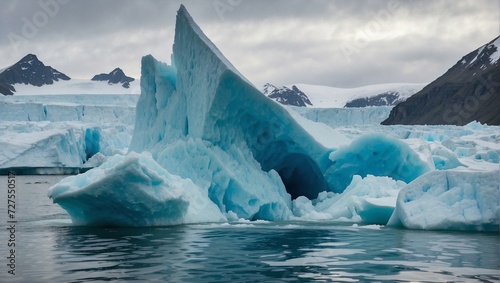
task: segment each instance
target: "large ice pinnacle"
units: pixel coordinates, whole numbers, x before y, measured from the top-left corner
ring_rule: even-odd
[[[141,82],[142,94],[137,109],[136,129],[130,149],[134,151],[149,151],[158,152],[167,145],[181,138],[200,139],[229,153],[233,147],[239,151],[249,151],[252,155],[244,158],[255,159],[264,171],[276,170],[280,175],[289,193],[294,197],[301,195],[315,197],[321,191],[329,190],[322,173],[328,162],[329,150],[321,145],[291,118],[288,112],[268,99],[235,69],[198,27],[182,5],[177,16],[173,56],[174,68],[155,61],[151,56],[144,57]],[[183,177],[192,178],[173,168],[177,166],[162,162],[160,156],[155,156],[160,163]],[[213,182],[212,186],[220,186],[216,180],[206,180]],[[245,181],[238,181],[239,185],[246,186]]]

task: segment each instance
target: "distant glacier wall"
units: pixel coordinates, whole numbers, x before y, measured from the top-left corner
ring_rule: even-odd
[[[8,169],[19,174],[61,174],[76,173],[82,168],[89,168],[99,165],[104,156],[109,156],[126,151],[130,143],[135,117],[135,104],[139,95],[80,95],[45,95],[0,97],[0,163],[0,174],[4,174]]]
[[[331,127],[346,126],[379,124],[389,116],[392,106],[381,106],[377,107],[351,108],[318,108],[296,107],[290,107],[295,111],[304,117],[315,122],[323,123]]]
[[[92,95],[47,95],[45,96],[30,96],[2,97],[0,100],[0,121],[36,122],[45,121],[53,122],[70,121],[74,121],[94,123],[119,123],[129,125],[133,125],[135,120],[135,107],[138,97],[137,95],[106,95],[102,96]]]

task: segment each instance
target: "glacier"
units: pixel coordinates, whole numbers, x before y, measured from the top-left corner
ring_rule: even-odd
[[[84,171],[102,163],[96,158],[91,162],[91,158],[98,154],[102,156],[109,156],[126,153],[130,143],[133,126],[98,123],[86,123],[66,121],[62,122],[54,122],[46,121],[38,122],[0,121],[0,172],[10,171],[19,174],[72,174]]]
[[[127,153],[109,157],[100,154],[108,147],[100,142],[107,135],[99,128],[85,127],[80,133],[80,156],[90,157],[89,163],[105,163],[85,173],[67,178],[49,189],[48,196],[68,211],[74,223],[80,225],[133,226],[152,226],[188,223],[233,221],[238,219],[259,220],[347,221],[419,229],[480,230],[498,230],[498,202],[492,198],[484,211],[472,210],[474,205],[483,205],[482,194],[499,194],[498,179],[489,176],[483,186],[472,186],[475,193],[468,192],[466,202],[459,202],[462,210],[453,209],[453,202],[440,202],[438,208],[443,211],[450,209],[435,225],[426,225],[427,217],[433,217],[435,211],[429,206],[415,214],[416,206],[409,206],[402,196],[410,192],[417,195],[411,203],[426,202],[427,198],[439,199],[441,195],[424,192],[420,184],[427,182],[431,187],[448,188],[447,179],[429,176],[452,173],[468,180],[498,174],[498,158],[500,139],[498,128],[474,123],[462,127],[382,126],[369,122],[386,109],[379,108],[363,114],[348,111],[338,115],[355,115],[339,124],[326,125],[317,121],[327,122],[328,118],[308,120],[293,109],[281,106],[267,98],[236,70],[199,28],[183,6],[178,10],[171,66],[158,61],[149,55],[142,58],[141,93],[135,109],[135,123]],[[453,218],[453,213],[463,213],[463,218]],[[420,189],[422,194],[414,193]]]
[[[313,121],[323,123],[331,127],[362,125],[378,125],[388,117],[392,108],[388,106],[379,106],[377,107],[349,108],[319,108],[297,107],[290,107],[295,111],[306,118]]]
[[[42,95],[34,96],[4,96],[0,97],[0,121],[37,122],[48,121],[52,122],[75,121],[86,123],[100,123],[103,121],[110,123],[117,123],[129,125],[133,125],[135,120],[135,107],[138,97],[137,95]]]
[[[63,174],[77,173],[102,163],[103,159],[96,163],[97,158],[89,164],[88,160],[98,153],[105,156],[111,156],[117,153],[126,153],[130,143],[135,119],[135,104],[139,95],[39,95],[35,96],[0,96],[0,144],[2,148],[0,155],[0,172],[13,171],[19,174]]]

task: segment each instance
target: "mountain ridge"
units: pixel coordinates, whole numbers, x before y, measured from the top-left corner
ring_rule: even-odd
[[[115,68],[114,70],[107,74],[106,73],[102,73],[94,76],[91,80],[94,81],[107,81],[108,84],[122,84],[122,87],[126,88],[130,88],[130,83],[135,80],[134,78],[126,76],[124,72],[119,68]]]
[[[108,74],[104,73],[96,75],[90,80],[73,79],[56,69],[46,65],[33,54],[28,54],[13,65],[0,69],[0,94],[7,95],[41,95],[64,94],[140,94],[140,87],[134,83],[135,79],[127,76],[120,68],[116,68]]]
[[[499,64],[500,52],[500,35],[491,41],[464,56],[454,65],[443,74],[409,99],[393,108],[388,118],[382,122],[383,125],[406,124],[423,124],[436,125],[440,124],[463,125],[473,121],[494,125],[500,125],[500,68]]]
[[[370,85],[351,88],[340,88],[325,86],[302,84],[287,85],[279,88],[267,82],[262,89],[263,94],[280,103],[285,105],[300,106],[319,108],[333,108],[356,107],[385,106],[392,106],[406,99],[417,92],[422,89],[425,84],[413,83],[394,83]],[[297,100],[302,100],[302,105],[297,105]],[[305,99],[310,102],[307,104]]]
[[[64,80],[67,81],[71,79],[70,77],[50,66],[47,66],[39,60],[37,56],[33,54],[28,54],[14,64],[2,70],[0,74],[0,93],[7,95],[13,95],[16,91],[15,86],[13,85],[20,84],[31,85],[39,87],[46,85],[50,85],[60,80]]]
[[[312,106],[311,102],[305,93],[299,89],[294,84],[291,89],[285,86],[279,88],[269,83],[265,84],[264,86],[263,93],[270,98],[284,105],[296,106],[301,107],[306,107],[306,105]]]

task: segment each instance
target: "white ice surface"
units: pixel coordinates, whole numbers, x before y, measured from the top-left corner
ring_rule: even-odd
[[[410,229],[458,230],[477,231],[499,231],[500,201],[500,173],[498,169],[494,171],[484,172],[438,171],[431,172],[422,176],[404,188],[398,196],[397,207],[388,225],[395,226],[401,225]]]
[[[104,81],[94,81],[82,79],[71,79],[69,80],[62,80],[56,81],[52,84],[48,85],[44,85],[40,87],[26,84],[15,84],[13,85],[16,91],[13,96],[34,95],[51,95],[74,94],[94,94],[98,95],[107,94],[140,94],[140,84],[139,80],[131,81],[129,89],[125,88],[120,84],[109,84]]]
[[[402,97],[407,98],[414,94],[423,88],[427,84],[421,83],[414,84],[408,83],[393,83],[389,84],[385,84],[371,85],[354,88],[341,88],[304,84],[295,84],[298,88],[306,94],[315,108],[343,108],[348,101],[359,98],[371,97],[383,93],[390,91],[394,91],[400,93]],[[292,87],[292,85],[286,87]]]
[[[382,106],[378,107],[348,108],[321,108],[299,107],[289,107],[307,119],[317,122],[323,123],[331,127],[365,125],[378,125],[383,121],[388,118],[392,107],[386,106]]]

